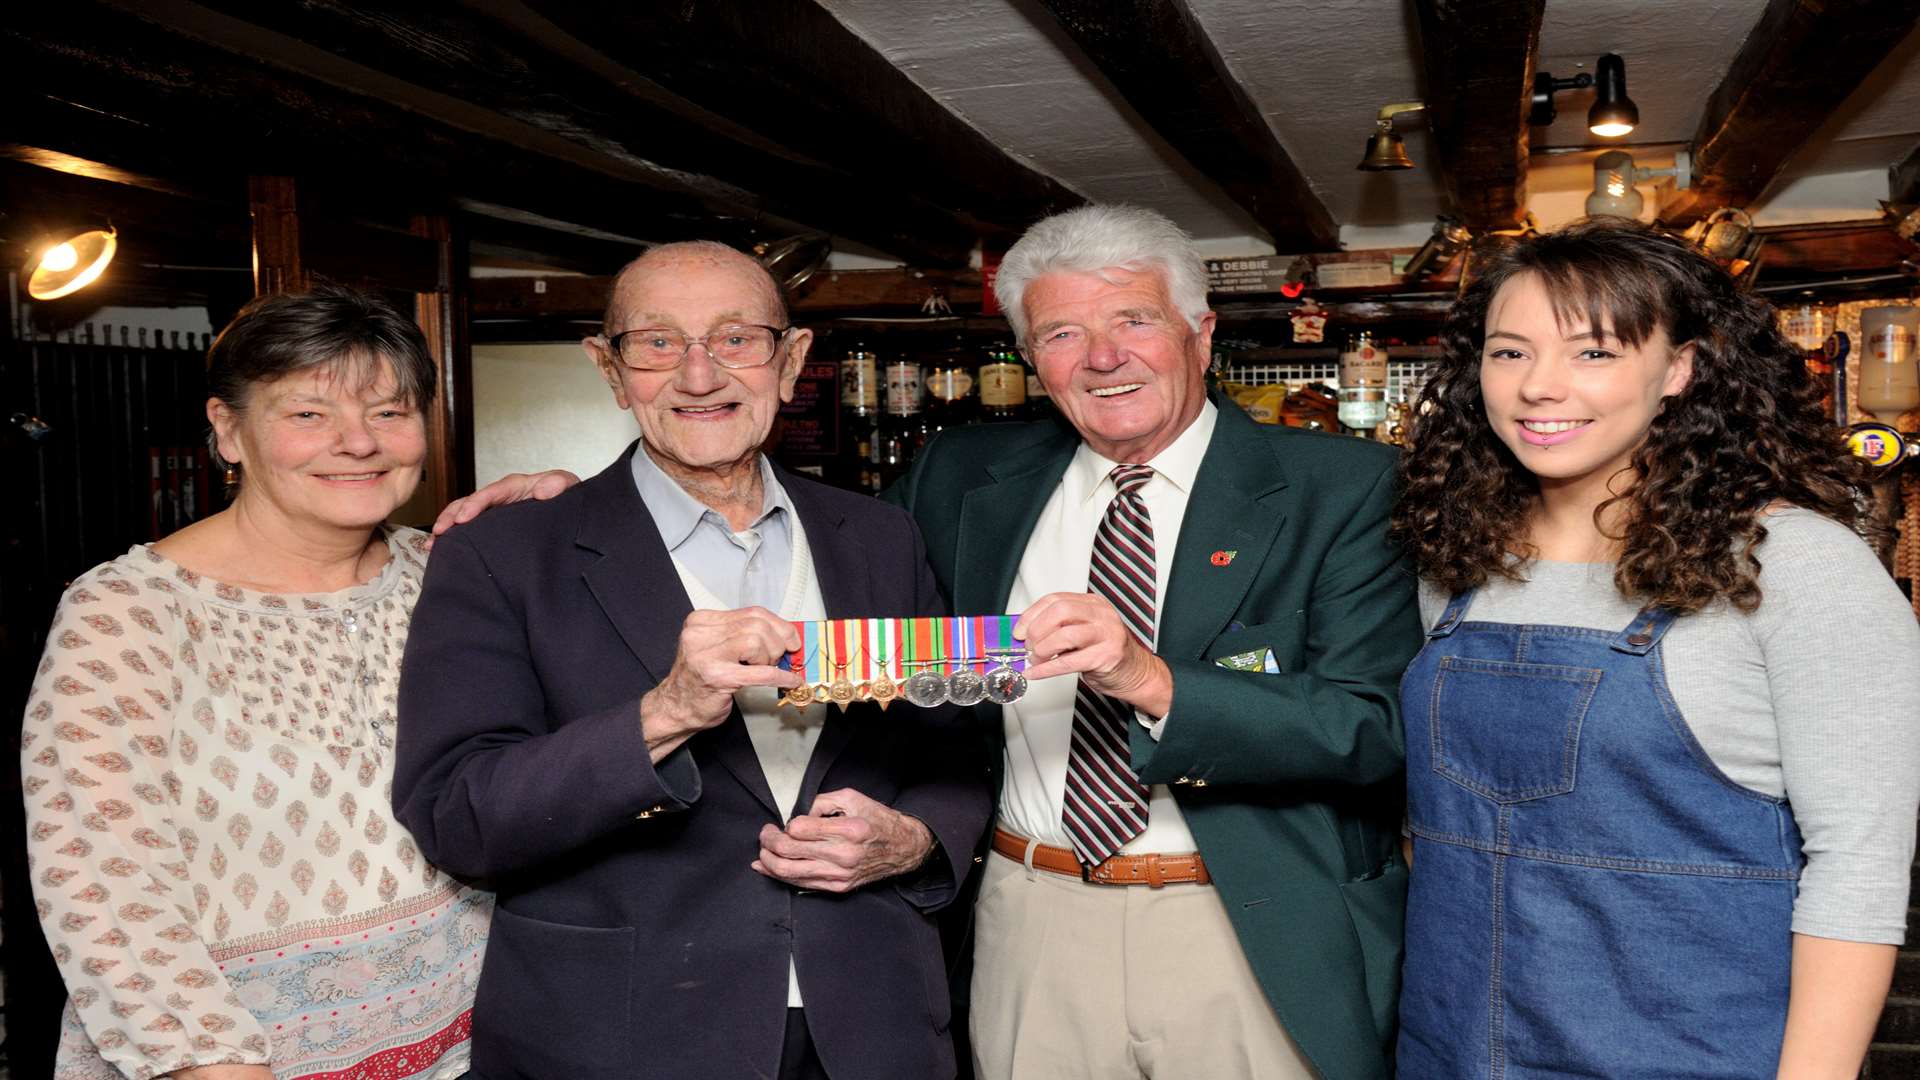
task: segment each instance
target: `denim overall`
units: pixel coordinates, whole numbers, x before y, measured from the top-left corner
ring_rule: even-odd
[[[1692,735],[1668,692],[1659,644],[1674,616],[1648,608],[1623,631],[1464,621],[1472,590],[1453,597],[1401,682],[1408,754],[1409,824],[1414,840],[1398,1056],[1399,1075],[1410,1080],[1515,1080],[1539,1078],[1772,1078],[1784,1028],[1790,972],[1790,920],[1802,860],[1800,835],[1787,803],[1737,786],[1716,769]]]

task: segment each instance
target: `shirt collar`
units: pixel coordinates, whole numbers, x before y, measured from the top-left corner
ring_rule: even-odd
[[[1184,494],[1190,495],[1217,422],[1218,410],[1208,399],[1195,418],[1177,438],[1150,461],[1136,464],[1149,464],[1155,471],[1155,482],[1163,479]],[[1123,463],[1109,460],[1082,441],[1068,470],[1071,491],[1082,503],[1098,496],[1113,497],[1108,477],[1114,468]]]
[[[702,520],[710,515],[719,527],[731,533],[731,527],[723,516],[690,494],[662,470],[642,446],[637,447],[633,456],[632,471],[636,487],[669,551],[677,550],[685,543]],[[763,484],[763,509],[753,522],[756,527],[777,512],[795,513],[789,497],[764,454],[757,458]]]

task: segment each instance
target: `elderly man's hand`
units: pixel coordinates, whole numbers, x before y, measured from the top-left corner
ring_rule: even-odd
[[[1165,663],[1135,637],[1111,602],[1090,593],[1060,593],[1043,595],[1024,611],[1013,629],[1014,638],[1025,641],[1031,659],[1025,674],[1030,680],[1077,673],[1088,686],[1154,717],[1165,716],[1172,704],[1172,673]]]
[[[782,656],[800,647],[801,638],[794,625],[762,607],[753,607],[728,611],[693,611],[683,624],[673,665],[667,676],[641,699],[641,724],[654,762],[659,761],[694,733],[723,723],[730,714],[736,691],[753,686],[767,686],[785,690],[803,682],[800,672],[775,667]]]
[[[457,525],[469,522],[489,508],[530,499],[542,500],[551,499],[580,482],[580,478],[567,470],[551,470],[532,474],[513,473],[502,477],[468,495],[450,502],[432,524],[429,549],[433,539]]]
[[[761,851],[751,866],[755,871],[799,888],[840,893],[850,892],[873,882],[917,870],[934,849],[934,838],[925,824],[850,788],[819,794],[807,815],[792,818],[785,830],[771,824],[763,827],[760,834]]]

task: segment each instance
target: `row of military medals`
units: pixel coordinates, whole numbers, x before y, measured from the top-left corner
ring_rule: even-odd
[[[1027,650],[1012,637],[1013,615],[987,615],[936,618],[848,619],[795,622],[803,646],[790,654],[782,665],[802,673],[804,682],[786,692],[780,703],[801,708],[817,703],[832,703],[843,709],[856,702],[871,701],[886,709],[897,697],[924,708],[947,703],[968,706],[986,701],[1004,705],[1021,699],[1027,691]]]

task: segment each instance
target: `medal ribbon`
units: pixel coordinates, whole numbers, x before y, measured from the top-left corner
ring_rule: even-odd
[[[848,647],[848,620],[829,620],[827,624],[830,630],[831,652],[829,658],[829,682],[848,677],[846,670],[850,663]]]
[[[871,624],[877,620],[863,618],[853,620],[853,637],[860,647],[859,682],[864,683],[870,682],[872,678],[872,660],[873,654],[871,638]]]
[[[972,644],[970,655],[977,662],[971,666],[976,668],[984,666],[977,661],[985,661],[986,635],[985,625],[992,616],[974,616],[967,619],[967,631]]]
[[[802,650],[805,655],[801,666],[804,681],[810,684],[824,681],[816,676],[816,668],[824,664],[822,653],[821,633],[822,623],[818,621],[808,621],[802,625],[803,635],[803,643]]]
[[[782,659],[781,664],[789,670],[802,675],[804,680],[805,674],[806,644],[807,622],[795,620],[791,624],[796,630],[801,642],[799,647],[791,651]]]

